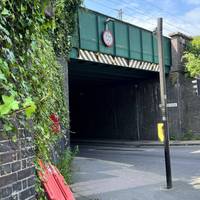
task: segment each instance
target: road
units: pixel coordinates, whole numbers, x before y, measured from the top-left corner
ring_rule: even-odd
[[[80,146],[80,152],[74,160],[73,169],[73,181],[72,188],[75,194],[77,200],[145,200],[143,199],[152,200],[200,200],[200,146],[176,147],[171,147],[172,174],[173,176],[173,189],[169,190],[165,189],[165,174],[164,155],[162,147],[150,147],[138,148],[121,146],[119,147],[97,146]]]

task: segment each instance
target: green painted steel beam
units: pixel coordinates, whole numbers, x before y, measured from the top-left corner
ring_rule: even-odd
[[[83,8],[79,8],[77,20],[77,27],[73,39],[73,47],[80,49],[107,54],[114,56],[125,57],[123,58],[145,61],[158,64],[158,58],[157,39],[155,35],[150,31],[144,29],[121,21],[117,19],[104,15],[100,13],[89,10]],[[163,41],[164,45],[164,62],[168,69],[171,65],[171,45],[170,38],[164,37]],[[107,24],[107,28],[112,34],[114,38],[114,43],[112,47],[106,47],[102,39],[102,34],[105,29],[105,23],[108,18],[112,18]],[[76,58],[76,53],[73,49],[70,57]]]

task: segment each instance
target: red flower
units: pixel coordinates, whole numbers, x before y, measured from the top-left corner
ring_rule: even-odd
[[[59,125],[59,120],[58,116],[54,113],[50,115],[50,119],[53,123],[51,127],[52,131],[55,133],[59,133],[61,130],[60,123]]]
[[[54,113],[50,115],[50,118],[53,123],[59,123],[59,119],[57,115]]]

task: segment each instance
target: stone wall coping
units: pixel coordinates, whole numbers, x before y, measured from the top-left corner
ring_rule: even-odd
[[[192,40],[194,38],[192,37],[180,32],[172,32],[174,33],[170,33],[169,35],[171,38],[178,37],[182,37],[188,40]]]

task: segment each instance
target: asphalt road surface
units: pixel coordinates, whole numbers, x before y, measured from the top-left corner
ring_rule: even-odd
[[[80,147],[80,152],[75,159],[73,165],[73,180],[72,189],[77,200],[200,200],[200,146],[171,147],[171,158],[173,182],[173,188],[169,190],[166,189],[164,155],[162,147],[145,147],[139,148],[120,146],[121,147],[99,146],[98,147],[85,145]]]

